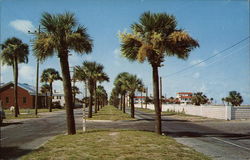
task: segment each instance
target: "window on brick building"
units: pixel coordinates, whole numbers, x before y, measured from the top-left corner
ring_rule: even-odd
[[[23,97],[23,104],[26,104],[27,100],[26,97]]]
[[[6,103],[9,103],[9,97],[6,97]]]

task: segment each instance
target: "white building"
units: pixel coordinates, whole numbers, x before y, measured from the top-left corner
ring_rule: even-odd
[[[59,102],[62,107],[66,104],[65,103],[64,94],[62,93],[56,92],[54,89],[53,97],[52,98],[52,102]]]
[[[191,101],[193,93],[191,92],[179,92],[178,94],[177,92],[177,97],[181,104],[186,104],[191,103]]]

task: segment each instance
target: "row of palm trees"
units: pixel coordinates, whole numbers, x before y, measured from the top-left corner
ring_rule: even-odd
[[[199,47],[199,43],[194,39],[185,31],[182,29],[177,28],[177,22],[174,16],[164,13],[155,13],[145,12],[139,17],[139,22],[131,25],[131,30],[130,34],[125,32],[120,34],[121,46],[121,54],[130,61],[137,61],[141,62],[148,61],[152,68],[153,91],[156,116],[156,133],[161,134],[161,116],[159,100],[159,81],[158,68],[162,66],[162,62],[164,62],[164,57],[175,56],[181,59],[187,59],[190,53],[194,48]],[[34,54],[40,61],[44,61],[55,54],[59,59],[61,67],[64,92],[65,96],[65,104],[67,116],[67,122],[68,134],[76,134],[73,110],[72,89],[71,85],[68,58],[70,50],[74,50],[77,54],[91,53],[93,46],[93,41],[88,34],[86,28],[83,26],[78,24],[74,14],[68,12],[61,14],[51,14],[46,12],[42,14],[42,17],[40,21],[42,31],[37,33],[33,43]],[[27,62],[28,52],[28,46],[19,42],[18,45],[12,45],[12,41],[15,41],[15,39],[10,42],[6,42],[8,47],[3,45],[4,52],[9,52],[13,53],[10,58],[6,58],[5,62],[13,66],[14,73],[17,78],[17,64],[23,62]],[[89,79],[85,80],[88,84],[91,96],[98,93],[94,92],[96,87],[96,83],[98,80]],[[82,65],[78,70],[84,70]],[[17,109],[17,100],[15,100],[15,106]],[[15,84],[17,84],[17,79],[15,79]],[[84,81],[84,77],[80,79]]]
[[[119,74],[118,74],[115,80],[114,81],[114,86],[115,86],[112,91],[110,99],[111,103],[112,104],[116,106],[120,104],[120,105],[120,109],[124,111],[122,112],[125,113],[126,103],[126,96],[129,96],[129,98],[131,106],[131,117],[134,118],[134,100],[135,92],[138,91],[142,91],[144,90],[144,86],[141,79],[139,79],[136,75],[130,74],[127,72],[123,72]],[[119,102],[119,94],[120,96],[120,103]],[[118,103],[118,104],[116,103],[117,101]]]
[[[104,71],[104,66],[101,64],[94,62],[84,61],[80,67],[80,65],[76,66],[75,67],[74,76],[73,74],[73,79],[75,79],[84,83],[87,87],[89,91],[90,96],[89,97],[89,101],[88,105],[89,109],[88,114],[88,118],[92,118],[92,105],[94,101],[94,112],[97,113],[97,112],[100,108],[99,107],[100,102],[102,105],[106,104],[107,98],[108,97],[106,92],[103,86],[97,84],[100,83],[101,83],[105,81],[109,81],[109,77],[108,76]],[[93,101],[93,96],[96,99],[94,100]]]

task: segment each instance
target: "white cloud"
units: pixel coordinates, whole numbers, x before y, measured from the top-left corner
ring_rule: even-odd
[[[193,74],[193,78],[199,78],[200,77],[200,73],[198,72],[197,72]]]
[[[27,80],[30,84],[30,82],[35,82],[36,77],[36,73],[35,68],[31,67],[33,66],[25,65],[20,65],[19,73],[20,79],[21,80],[26,82]]]
[[[197,66],[201,67],[206,66],[206,63],[205,62],[201,62],[203,61],[199,59],[195,60],[194,60],[190,62],[190,65],[196,65],[197,63]]]
[[[29,30],[30,31],[34,31],[35,28],[34,27],[31,21],[27,20],[24,20],[18,19],[10,22],[10,26],[11,26],[15,29],[22,32],[27,34]]]
[[[112,52],[114,53],[116,58],[119,58],[121,54],[120,49],[121,48],[117,48]]]

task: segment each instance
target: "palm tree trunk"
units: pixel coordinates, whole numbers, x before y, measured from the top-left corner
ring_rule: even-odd
[[[72,95],[72,90],[70,76],[68,60],[68,54],[66,53],[62,53],[60,57],[60,63],[62,72],[63,84],[64,92],[65,104],[67,119],[67,125],[68,133],[69,135],[76,134],[75,124],[73,108]]]
[[[125,93],[123,96],[123,113],[125,113]]]
[[[94,90],[95,104],[95,113],[97,113],[97,99],[96,86],[96,82],[94,82]]]
[[[17,89],[18,91],[17,85],[18,87],[18,69],[17,60],[15,57],[14,62],[13,69],[14,85],[14,103],[15,113],[15,117],[18,117],[19,112],[18,103],[18,93]]]
[[[135,113],[134,108],[134,95],[132,95],[130,96],[131,102],[131,118],[134,118],[134,111]]]
[[[93,95],[94,85],[93,87],[94,84],[90,82],[89,83],[89,90],[90,94],[89,101],[89,107],[88,118],[92,118],[92,109],[93,99]]]
[[[99,104],[99,100],[98,96],[96,101],[97,105],[97,109],[99,112],[100,108]]]
[[[121,93],[120,100],[120,110],[122,110],[122,103],[123,105],[122,100],[122,95]]]
[[[49,105],[49,112],[52,112],[52,105],[53,93],[53,89],[51,81],[49,85],[50,85],[50,92]]]
[[[45,92],[45,108],[49,107],[47,105],[47,92]]]
[[[153,74],[153,87],[154,103],[156,116],[155,117],[155,121],[156,123],[155,128],[155,132],[161,135],[162,134],[161,121],[160,102],[159,104],[159,82],[158,71],[158,67],[153,65],[152,64]]]

